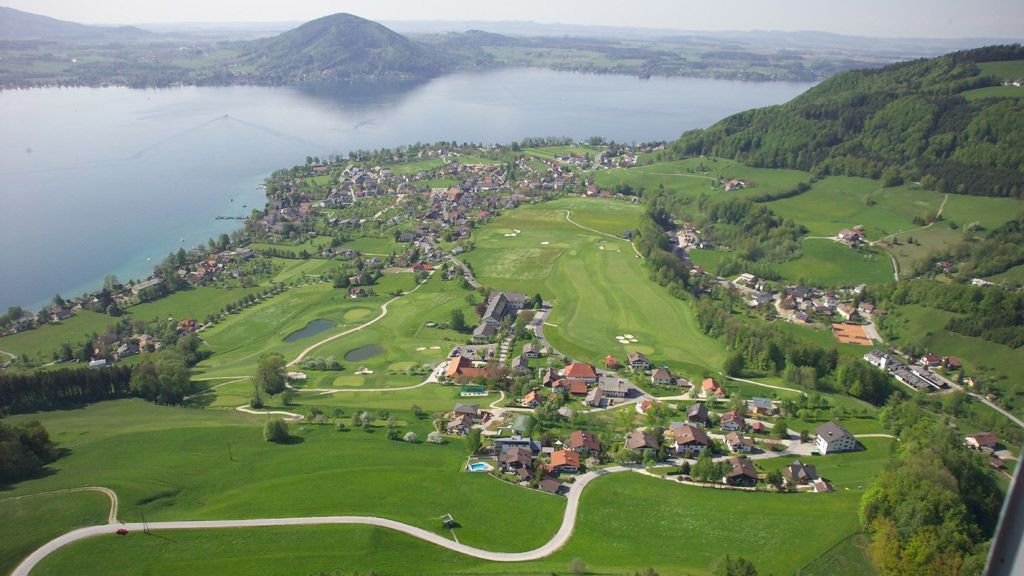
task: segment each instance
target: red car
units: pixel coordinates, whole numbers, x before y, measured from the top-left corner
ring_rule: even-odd
[[[119,535],[124,535],[128,534],[128,530],[126,528],[122,527],[115,532]]]

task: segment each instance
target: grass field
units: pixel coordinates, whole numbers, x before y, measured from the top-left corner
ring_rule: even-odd
[[[855,533],[798,571],[796,576],[872,576],[877,573],[868,556],[869,539],[864,533]]]
[[[843,244],[829,240],[805,239],[802,244],[803,255],[797,259],[774,265],[774,269],[780,273],[784,280],[801,284],[827,287],[848,286],[885,283],[892,280],[892,266],[888,257],[884,252],[870,247],[854,250]]]
[[[565,210],[571,210],[573,219],[582,225],[615,235],[634,227],[643,208],[625,202],[609,200],[565,199],[508,212],[477,231],[477,249],[465,255],[479,280],[488,287],[519,290],[531,294],[539,292],[554,307],[544,334],[556,349],[575,358],[598,363],[608,354],[623,356],[630,350],[644,351],[656,364],[664,364],[694,378],[705,370],[718,370],[724,354],[720,343],[699,333],[690,306],[648,280],[647,271],[628,243],[579,228],[565,220]],[[626,333],[634,334],[640,342],[629,346],[619,345],[614,336]],[[515,230],[523,232],[514,237],[505,236]]]
[[[629,185],[636,189],[641,187],[650,190],[663,186],[667,190],[693,197],[706,194],[719,198],[741,198],[788,191],[795,187],[798,183],[809,179],[810,175],[805,172],[794,170],[753,168],[732,160],[717,158],[691,158],[682,160],[649,164],[626,169],[603,170],[594,174],[594,181],[603,188],[611,189],[618,185]],[[734,178],[745,179],[751,183],[749,188],[725,193],[718,181],[727,181]]]
[[[678,554],[679,529],[699,531],[708,542],[723,542],[735,536],[735,526],[721,519],[743,517],[744,556],[754,561],[760,573],[791,574],[823,555],[836,550],[858,529],[857,507],[862,490],[878,472],[888,453],[888,440],[869,440],[866,452],[830,456],[815,462],[821,473],[834,482],[839,490],[832,494],[781,495],[708,490],[632,474],[617,474],[595,481],[582,497],[576,531],[566,547],[545,559],[529,563],[497,564],[471,559],[392,532],[366,527],[325,527],[195,531],[166,533],[164,538],[133,534],[126,538],[106,537],[82,541],[51,556],[39,568],[41,574],[77,573],[94,574],[128,571],[162,574],[198,573],[243,574],[255,571],[265,574],[306,573],[339,570],[344,572],[376,570],[388,573],[465,574],[537,574],[564,573],[573,558],[581,558],[594,573],[622,574],[652,566],[663,575],[711,573],[726,551],[720,546],[699,546]],[[507,540],[522,540],[525,533],[510,530],[507,520],[512,511],[505,509],[491,526]],[[815,534],[814,538],[794,538],[795,534]],[[789,463],[785,458],[763,468]],[[637,537],[637,526],[644,526],[643,537]],[[465,527],[457,530],[462,541]],[[542,532],[536,525],[530,532]],[[331,545],[344,540],[345,546]]]
[[[64,342],[73,344],[83,341],[93,333],[103,334],[107,326],[116,324],[117,319],[106,315],[84,310],[78,310],[73,317],[59,323],[49,324],[16,334],[0,337],[0,349],[17,355],[26,354],[39,360],[50,361],[52,352],[59,349]]]
[[[106,523],[109,500],[105,495],[95,492],[66,493],[35,496],[24,498],[10,498],[0,492],[0,543],[0,573],[7,574],[25,557],[44,543],[74,528]]]

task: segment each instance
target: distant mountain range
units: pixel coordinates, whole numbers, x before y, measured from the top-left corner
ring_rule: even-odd
[[[0,40],[55,40],[98,41],[124,39],[138,39],[148,37],[152,34],[134,26],[109,27],[85,25],[61,20],[0,6]]]

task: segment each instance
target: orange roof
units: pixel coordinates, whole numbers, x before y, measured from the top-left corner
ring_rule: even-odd
[[[568,466],[579,468],[580,460],[579,454],[571,450],[562,450],[552,453],[551,460],[551,467]]]
[[[715,389],[719,387],[717,383],[711,378],[705,378],[702,383],[702,389],[706,391]]]
[[[597,375],[594,369],[591,365],[583,363],[573,363],[566,367],[563,373],[564,377],[580,379],[581,378],[596,378]]]
[[[588,387],[586,383],[581,381],[572,381],[569,386],[569,393],[577,395],[586,395],[588,392]]]
[[[606,367],[611,368],[620,366],[619,361],[615,357],[611,355],[607,355],[604,360]]]
[[[463,370],[472,366],[472,362],[468,359],[462,356],[457,356],[449,361],[446,373],[446,377],[453,378],[463,373]]]
[[[523,403],[527,404],[531,403],[535,401],[539,402],[540,398],[536,391],[530,391],[523,399]]]

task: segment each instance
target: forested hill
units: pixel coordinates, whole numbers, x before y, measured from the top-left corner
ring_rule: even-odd
[[[943,192],[993,196],[1022,196],[1024,182],[1024,87],[1011,89],[1022,93],[1005,93],[1000,97],[967,97],[965,92],[998,85],[1004,80],[985,63],[1024,60],[1024,46],[1016,45],[989,47],[896,64],[879,69],[851,71],[834,76],[786,104],[743,112],[725,119],[707,129],[685,133],[672,147],[677,156],[710,155],[732,158],[755,166],[797,168],[818,173],[882,178],[889,185],[911,180]]]
[[[314,20],[274,37],[250,42],[239,61],[254,68],[253,79],[262,84],[283,84],[308,81],[366,79],[384,80],[429,78],[446,71],[445,59],[431,50],[377,23],[343,12]]]

